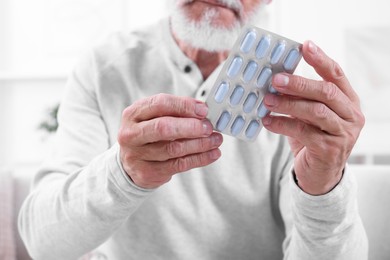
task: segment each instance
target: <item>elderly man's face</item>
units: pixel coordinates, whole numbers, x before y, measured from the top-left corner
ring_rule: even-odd
[[[223,28],[232,28],[238,23],[242,25],[247,22],[250,17],[256,12],[261,0],[177,0],[177,7],[182,9],[185,13],[188,19],[194,22],[200,22],[204,17],[206,13],[212,13],[212,16],[210,18],[210,25],[214,27]]]
[[[262,5],[270,2],[272,0],[170,0],[169,6],[172,8],[171,21],[172,30],[178,39],[189,44],[196,48],[203,49],[211,52],[228,50],[232,45],[238,36],[241,29],[246,23],[254,22],[261,14]]]

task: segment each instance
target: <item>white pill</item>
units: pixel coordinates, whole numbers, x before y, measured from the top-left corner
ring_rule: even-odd
[[[216,127],[217,130],[219,131],[223,131],[227,126],[230,121],[231,117],[231,114],[229,112],[225,111],[221,114],[221,115],[217,122]]]
[[[256,38],[256,35],[255,31],[251,31],[247,33],[244,39],[241,44],[240,49],[242,52],[247,53],[251,50],[252,47],[255,42]]]
[[[250,61],[244,71],[243,78],[244,82],[247,83],[252,80],[257,70],[258,66],[259,65],[255,62],[253,61]]]
[[[258,45],[256,49],[256,57],[259,59],[261,59],[265,57],[270,45],[271,41],[269,35],[265,36],[263,36]]]
[[[247,128],[245,132],[245,134],[248,139],[252,139],[256,134],[260,126],[260,125],[256,120],[252,120],[254,121],[251,121]]]
[[[227,75],[231,78],[234,78],[239,72],[241,68],[243,61],[243,59],[241,57],[237,56],[232,61],[227,71]]]
[[[258,96],[254,93],[250,93],[246,99],[243,105],[243,111],[246,113],[250,113],[253,109],[257,101]]]
[[[233,136],[235,136],[239,134],[243,128],[245,124],[245,121],[243,117],[239,116],[234,120],[234,121],[231,128],[231,132]]]
[[[230,97],[230,102],[232,106],[238,105],[242,98],[245,92],[243,87],[239,85],[234,89],[234,90],[231,96]]]
[[[283,64],[284,69],[288,71],[290,71],[294,69],[297,65],[300,57],[300,54],[298,50],[296,49],[292,49],[289,53],[285,60]]]
[[[266,67],[264,67],[261,72],[257,80],[257,85],[259,88],[263,88],[270,79],[272,75],[272,70],[270,68]]]
[[[222,103],[222,102],[225,98],[225,97],[229,90],[229,86],[228,83],[224,82],[222,82],[219,86],[214,96],[214,100],[218,103]]]
[[[284,54],[285,48],[285,44],[283,42],[279,42],[274,48],[271,55],[271,59],[270,63],[273,65],[277,64],[280,60],[283,54]]]
[[[269,111],[262,102],[258,108],[257,113],[258,117],[261,118],[265,117],[269,112]]]

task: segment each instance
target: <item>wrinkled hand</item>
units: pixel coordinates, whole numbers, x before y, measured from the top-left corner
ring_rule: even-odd
[[[331,59],[319,48],[309,41],[304,43],[302,51],[305,61],[312,66],[323,80],[317,81],[304,78],[296,75],[276,74],[272,81],[273,86],[281,95],[268,94],[265,98],[266,107],[271,111],[290,116],[268,116],[262,119],[264,126],[270,131],[288,136],[291,148],[295,156],[294,169],[300,188],[309,194],[318,195],[328,193],[340,180],[347,160],[364,124],[365,119],[361,111],[359,99],[339,65]]]
[[[207,112],[206,104],[187,97],[179,97],[166,94],[159,94],[136,102],[124,110],[122,117],[122,121],[118,136],[118,140],[120,147],[120,158],[124,169],[136,185],[143,188],[156,188],[169,181],[174,174],[210,164],[218,159],[221,154],[218,148],[222,142],[222,135],[213,131],[211,123],[205,119]]]

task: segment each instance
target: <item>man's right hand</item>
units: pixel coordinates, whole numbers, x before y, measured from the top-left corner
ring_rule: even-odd
[[[124,110],[121,125],[118,136],[118,140],[120,147],[120,157],[123,168],[136,185],[143,188],[156,188],[169,181],[174,174],[186,171],[195,168],[205,166],[214,162],[222,155],[218,148],[222,143],[223,139],[220,133],[213,132],[211,123],[206,119],[207,111],[207,104],[188,97],[181,97],[165,94],[159,94],[138,101]]]

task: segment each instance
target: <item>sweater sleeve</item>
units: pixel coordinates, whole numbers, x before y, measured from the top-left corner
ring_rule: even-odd
[[[281,180],[281,191],[280,202],[281,210],[286,229],[286,237],[283,245],[284,255],[284,259],[298,259],[302,260],[311,259],[322,259],[345,260],[352,259],[361,260],[368,259],[368,243],[366,234],[358,211],[357,200],[357,184],[353,176],[346,167],[341,181],[334,189],[325,195],[317,196],[313,196],[306,193],[300,189],[293,179],[293,174],[288,174]]]
[[[110,145],[105,123],[102,118],[94,89],[98,83],[98,75],[93,58],[89,58],[78,66],[68,82],[60,108],[58,118],[59,126],[55,139],[53,150],[35,177],[32,192],[25,201],[19,215],[18,227],[21,235],[31,256],[35,259],[75,259],[107,240],[150,194],[152,190],[141,189],[133,184],[123,170],[119,158],[119,144]]]

